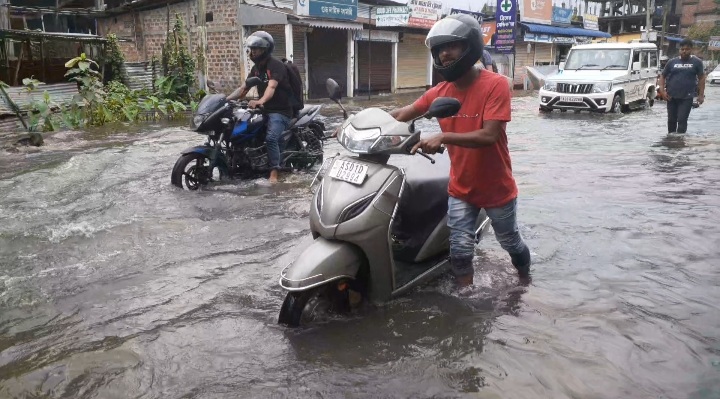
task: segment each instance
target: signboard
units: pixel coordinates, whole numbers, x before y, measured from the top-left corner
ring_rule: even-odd
[[[374,30],[371,32],[368,30],[364,30],[360,31],[356,31],[354,34],[354,39],[357,41],[368,41],[369,39],[373,41],[387,42],[391,42],[395,43],[399,41],[399,37],[398,32],[384,31]]]
[[[355,20],[357,16],[358,0],[296,0],[296,11],[298,15],[303,15],[317,17],[338,19],[351,20]]]
[[[497,0],[496,17],[496,32],[497,34],[495,44],[497,52],[506,53],[513,53],[515,45],[516,5],[516,0]],[[534,0],[538,2],[543,0]]]
[[[476,19],[481,26],[483,23],[484,17],[482,13],[475,12],[463,10],[459,9],[451,8],[449,15],[460,14],[464,14],[469,15]]]
[[[552,2],[549,0],[521,0],[521,21],[526,22],[550,25],[552,21]]]
[[[492,39],[496,32],[496,28],[497,26],[495,21],[488,21],[483,23],[481,26],[485,46],[494,46],[494,43],[492,43]]]
[[[562,44],[575,44],[576,42],[574,37],[559,36],[555,36],[551,39],[553,43]]]
[[[408,27],[414,27],[430,29],[434,24],[440,18],[443,6],[441,1],[435,0],[409,0],[408,5],[411,11],[408,21]]]
[[[524,36],[524,41],[528,42],[547,43],[552,43],[553,39],[550,35],[546,34],[539,34],[527,32]]]
[[[376,10],[376,26],[407,26],[410,14],[410,8],[405,6],[394,6],[390,7],[378,7]]]
[[[553,6],[552,9],[552,22],[560,24],[571,24],[572,19],[573,15],[573,10],[565,8]]]
[[[708,50],[720,50],[720,36],[712,36],[709,38],[708,45]]]
[[[593,30],[599,30],[599,27],[598,16],[589,14],[584,14],[583,17],[583,25],[584,29]]]

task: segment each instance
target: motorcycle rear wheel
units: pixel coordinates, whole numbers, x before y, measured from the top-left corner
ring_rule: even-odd
[[[195,153],[189,153],[181,156],[176,163],[171,174],[171,183],[180,188],[186,188],[193,191],[205,186],[209,183],[212,171],[209,166],[209,159],[201,154]]]

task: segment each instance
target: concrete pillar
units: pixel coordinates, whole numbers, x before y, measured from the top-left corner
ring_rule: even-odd
[[[285,58],[290,61],[294,62],[293,47],[293,30],[291,24],[285,24]]]
[[[392,45],[392,69],[391,86],[391,90],[394,94],[397,90],[397,80],[398,66],[397,62],[398,54],[398,49],[399,43],[395,41]]]
[[[354,30],[347,30],[347,80],[346,93],[347,97],[354,97],[355,65],[355,47]]]

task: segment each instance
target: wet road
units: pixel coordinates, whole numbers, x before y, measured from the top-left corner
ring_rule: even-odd
[[[666,135],[664,103],[622,116],[577,114],[538,115],[535,97],[516,97],[509,138],[516,178],[520,187],[519,223],[534,253],[533,283],[519,287],[506,255],[492,237],[483,242],[476,258],[476,288],[469,297],[459,297],[446,277],[378,309],[309,329],[288,330],[275,324],[284,293],[277,286],[279,271],[308,245],[309,174],[294,174],[273,188],[256,181],[226,184],[201,192],[178,191],[169,184],[169,173],[181,149],[202,140],[198,135],[171,126],[142,132],[120,128],[98,133],[65,132],[48,137],[41,151],[2,154],[0,171],[0,398],[23,397],[82,398],[587,398],[720,398],[720,124],[720,87],[707,88],[708,103],[692,113],[687,135]],[[341,150],[336,142],[326,149],[328,154]],[[424,122],[425,130],[438,130],[434,122]]]

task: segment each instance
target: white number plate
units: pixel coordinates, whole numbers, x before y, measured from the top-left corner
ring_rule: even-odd
[[[332,177],[341,180],[354,184],[361,184],[364,182],[368,169],[367,165],[342,159],[337,159],[333,164],[328,174]]]
[[[584,100],[580,97],[573,97],[561,96],[560,99],[561,102],[581,102]]]

